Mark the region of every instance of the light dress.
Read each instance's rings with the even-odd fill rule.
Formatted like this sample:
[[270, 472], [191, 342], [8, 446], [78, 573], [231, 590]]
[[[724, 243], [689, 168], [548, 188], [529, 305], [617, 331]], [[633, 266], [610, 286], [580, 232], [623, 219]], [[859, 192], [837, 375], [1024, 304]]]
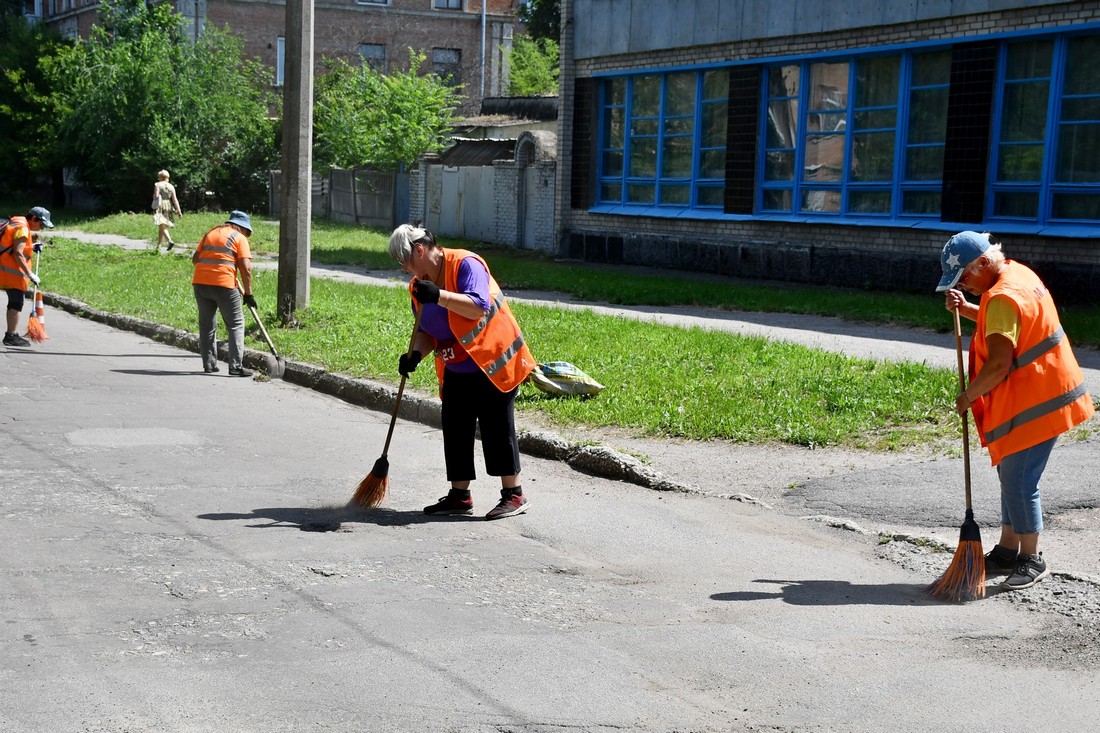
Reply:
[[155, 225], [159, 226], [163, 224], [169, 227], [174, 227], [175, 209], [173, 205], [173, 198], [175, 194], [174, 185], [167, 181], [157, 181], [155, 184], [160, 195], [160, 205], [153, 215]]

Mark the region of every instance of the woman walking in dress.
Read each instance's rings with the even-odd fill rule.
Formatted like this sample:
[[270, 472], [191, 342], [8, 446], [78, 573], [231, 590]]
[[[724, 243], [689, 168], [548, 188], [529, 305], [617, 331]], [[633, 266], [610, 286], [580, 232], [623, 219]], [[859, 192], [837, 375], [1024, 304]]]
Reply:
[[182, 214], [174, 186], [169, 181], [169, 173], [166, 169], [158, 172], [158, 179], [154, 186], [153, 200], [155, 209], [153, 218], [158, 230], [156, 246], [156, 252], [159, 253], [161, 244], [166, 238], [168, 243], [166, 249], [171, 250], [175, 244], [168, 230], [175, 225], [175, 218], [182, 218]]

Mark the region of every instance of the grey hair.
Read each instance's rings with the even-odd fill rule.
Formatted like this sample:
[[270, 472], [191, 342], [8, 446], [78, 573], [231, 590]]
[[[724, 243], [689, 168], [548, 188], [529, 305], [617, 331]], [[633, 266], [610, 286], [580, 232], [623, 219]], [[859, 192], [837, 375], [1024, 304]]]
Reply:
[[994, 242], [991, 234], [983, 231], [982, 235], [986, 238], [989, 243], [989, 247], [976, 259], [965, 268], [964, 271], [976, 272], [980, 268], [985, 267], [994, 268], [998, 268], [1005, 262], [1006, 258], [1002, 250], [1001, 244]]
[[402, 224], [393, 231], [389, 240], [389, 250], [390, 256], [403, 266], [411, 259], [413, 245], [420, 241], [429, 244], [434, 244], [434, 238], [429, 231], [421, 227], [410, 224]]

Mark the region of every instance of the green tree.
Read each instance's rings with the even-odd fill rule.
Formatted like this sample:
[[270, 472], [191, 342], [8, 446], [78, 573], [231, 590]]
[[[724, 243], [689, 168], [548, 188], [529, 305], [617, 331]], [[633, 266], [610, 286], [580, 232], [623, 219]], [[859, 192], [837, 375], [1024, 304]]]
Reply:
[[408, 69], [384, 75], [365, 64], [352, 65], [341, 59], [325, 59], [326, 72], [318, 77], [315, 84], [313, 157], [318, 168], [371, 166], [383, 171], [397, 170], [401, 165], [410, 166], [422, 153], [442, 150], [449, 134], [454, 112], [460, 101], [460, 88], [449, 86], [435, 74], [420, 75], [419, 69], [427, 57], [410, 49]]
[[[17, 5], [0, 4], [0, 131], [0, 160], [6, 161], [4, 174], [0, 176], [0, 196], [25, 193], [41, 174], [51, 173], [58, 165], [56, 96], [51, 95], [43, 70], [45, 61], [60, 52], [65, 43], [57, 36], [47, 31], [44, 25], [32, 22], [20, 12]], [[0, 212], [4, 216], [11, 212]]]
[[559, 47], [557, 42], [546, 38], [535, 39], [525, 36], [516, 36], [510, 54], [510, 74], [508, 92], [511, 96], [535, 96], [556, 94], [558, 90], [559, 56]]
[[525, 24], [527, 34], [534, 39], [544, 39], [551, 40], [556, 44], [560, 42], [561, 20], [560, 0], [531, 0], [521, 7], [519, 17]]
[[47, 66], [54, 90], [65, 102], [61, 124], [63, 158], [79, 179], [111, 209], [130, 209], [146, 205], [157, 169], [170, 169], [186, 207], [195, 208], [210, 204], [219, 208], [257, 208], [266, 202], [267, 170], [276, 162], [275, 123], [269, 115], [277, 100], [264, 90], [269, 86], [269, 71], [243, 57], [242, 42], [227, 31], [207, 28], [199, 42], [191, 43], [179, 32], [184, 19], [167, 4], [146, 5], [142, 0], [107, 0], [89, 38], [78, 43]]

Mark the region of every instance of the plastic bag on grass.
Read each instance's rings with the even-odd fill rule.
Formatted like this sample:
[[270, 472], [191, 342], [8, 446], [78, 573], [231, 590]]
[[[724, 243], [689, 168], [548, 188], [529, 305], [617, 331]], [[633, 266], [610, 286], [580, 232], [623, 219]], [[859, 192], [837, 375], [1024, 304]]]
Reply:
[[538, 364], [528, 377], [529, 381], [540, 390], [553, 395], [568, 396], [594, 396], [604, 389], [602, 385], [571, 363], [557, 361]]

